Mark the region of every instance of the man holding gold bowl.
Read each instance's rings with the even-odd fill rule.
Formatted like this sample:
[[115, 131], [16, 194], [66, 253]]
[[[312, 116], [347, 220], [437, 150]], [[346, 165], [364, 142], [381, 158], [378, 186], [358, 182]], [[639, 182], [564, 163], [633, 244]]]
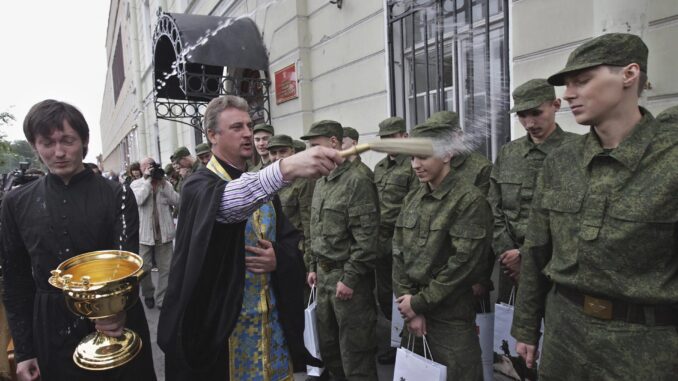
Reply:
[[[89, 138], [89, 128], [82, 114], [74, 106], [54, 100], [45, 100], [33, 106], [24, 120], [24, 135], [50, 172], [47, 176], [12, 191], [5, 197], [0, 216], [0, 252], [4, 271], [5, 303], [11, 332], [14, 339], [18, 380], [155, 380], [147, 321], [141, 303], [135, 303], [126, 311], [93, 322], [75, 314], [68, 309], [63, 292], [48, 283], [50, 272], [66, 260], [79, 254], [99, 250], [116, 249], [138, 252], [138, 211], [133, 193], [119, 184], [97, 176], [83, 165]], [[78, 367], [73, 361], [73, 353], [80, 340], [95, 330], [105, 335], [116, 337], [121, 336], [125, 327], [138, 333], [144, 343], [140, 353], [128, 363], [111, 369], [94, 372]]]

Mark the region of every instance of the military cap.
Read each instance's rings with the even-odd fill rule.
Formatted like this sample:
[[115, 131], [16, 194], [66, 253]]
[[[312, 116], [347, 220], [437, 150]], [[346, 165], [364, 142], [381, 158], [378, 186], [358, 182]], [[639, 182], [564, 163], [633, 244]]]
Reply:
[[304, 141], [297, 140], [295, 140], [293, 141], [295, 152], [296, 153], [303, 151], [306, 149], [306, 143], [302, 142]]
[[260, 124], [255, 125], [252, 131], [253, 134], [261, 131], [270, 133], [271, 135], [275, 135], [274, 129], [273, 126], [264, 123], [260, 123]]
[[173, 165], [171, 164], [167, 164], [164, 169], [166, 175], [170, 175], [175, 172]]
[[637, 63], [640, 67], [641, 71], [647, 73], [648, 48], [639, 36], [625, 33], [609, 33], [595, 38], [577, 47], [569, 56], [565, 68], [548, 78], [548, 82], [552, 85], [556, 86], [560, 86], [564, 85], [564, 77], [569, 73], [602, 65], [621, 66], [625, 66], [632, 63]]
[[210, 148], [208, 143], [199, 143], [195, 148], [196, 155], [199, 156], [210, 152]]
[[182, 147], [177, 148], [174, 153], [171, 157], [171, 160], [174, 162], [179, 160], [183, 158], [183, 157], [190, 156], [190, 152], [189, 151], [186, 147], [182, 146]]
[[426, 121], [427, 122], [438, 123], [442, 123], [449, 124], [454, 131], [461, 131], [461, 128], [459, 124], [459, 118], [457, 113], [449, 111], [440, 111], [431, 115]]
[[379, 130], [376, 136], [386, 136], [402, 132], [406, 132], [406, 124], [404, 119], [400, 117], [391, 117], [386, 119], [379, 123]]
[[358, 131], [351, 127], [343, 127], [343, 135], [344, 137], [348, 137], [357, 142], [359, 139], [359, 135]]
[[294, 148], [294, 143], [291, 137], [287, 135], [282, 134], [280, 135], [275, 135], [270, 138], [268, 142], [268, 149], [279, 147], [285, 147]]
[[442, 138], [451, 136], [454, 130], [451, 125], [447, 123], [435, 122], [425, 122], [425, 123], [418, 125], [413, 129], [411, 130], [410, 135], [412, 137], [423, 138], [421, 137], [430, 138]]
[[547, 80], [543, 79], [532, 79], [517, 87], [513, 92], [512, 95], [514, 102], [514, 107], [508, 111], [512, 113], [524, 111], [536, 108], [546, 102], [556, 100], [555, 90], [553, 86], [549, 84]]
[[303, 140], [308, 140], [312, 138], [321, 136], [330, 137], [334, 136], [340, 140], [343, 138], [343, 132], [342, 125], [338, 122], [331, 120], [322, 120], [312, 124], [307, 134], [299, 138]]

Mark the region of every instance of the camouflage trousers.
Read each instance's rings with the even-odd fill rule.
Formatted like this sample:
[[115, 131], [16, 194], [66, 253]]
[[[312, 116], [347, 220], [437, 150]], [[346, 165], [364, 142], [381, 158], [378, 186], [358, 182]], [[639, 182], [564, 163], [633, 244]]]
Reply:
[[[478, 335], [474, 323], [460, 320], [454, 320], [426, 318], [427, 332], [426, 339], [431, 351], [432, 360], [447, 367], [447, 380], [462, 381], [483, 381], [483, 373], [481, 359], [481, 353]], [[409, 340], [414, 340], [414, 352], [423, 356], [423, 339], [410, 335], [406, 327], [402, 334], [401, 347], [407, 347]]]
[[678, 326], [650, 326], [619, 321], [598, 319], [584, 314], [581, 308], [575, 305], [556, 291], [552, 291], [547, 297], [543, 349], [543, 354], [539, 368], [540, 381], [563, 380], [589, 381], [646, 380], [661, 381], [678, 380]]
[[377, 381], [377, 374], [375, 361], [376, 345], [376, 311], [372, 286], [371, 275], [366, 277], [360, 281], [353, 291], [353, 297], [349, 300], [340, 300], [336, 298], [336, 285], [341, 277], [343, 270], [336, 269], [326, 272], [319, 268], [317, 275], [318, 276], [316, 317], [320, 348], [323, 362], [332, 375], [338, 378], [345, 378], [350, 381], [361, 380]]
[[379, 306], [386, 319], [390, 321], [391, 320], [393, 297], [392, 274], [392, 255], [381, 255], [377, 260], [375, 265], [376, 285], [376, 293]]

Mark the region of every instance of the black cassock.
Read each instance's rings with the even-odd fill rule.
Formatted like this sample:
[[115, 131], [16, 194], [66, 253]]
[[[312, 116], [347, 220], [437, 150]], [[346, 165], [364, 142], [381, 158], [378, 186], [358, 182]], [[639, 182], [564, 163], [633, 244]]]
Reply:
[[[228, 357], [228, 339], [241, 310], [245, 276], [244, 233], [245, 221], [232, 224], [216, 223], [217, 210], [220, 205], [226, 182], [205, 168], [201, 168], [189, 177], [182, 190], [177, 234], [166, 296], [160, 318], [158, 332], [158, 344], [165, 353], [167, 381], [217, 380], [225, 381], [229, 380]], [[305, 370], [304, 364], [314, 362], [306, 350], [303, 343], [304, 313], [303, 289], [305, 278], [305, 270], [298, 244], [301, 236], [282, 213], [277, 196], [273, 201], [276, 212], [276, 240], [273, 244], [276, 254], [277, 266], [271, 277], [282, 327], [295, 371]], [[241, 172], [225, 163], [220, 162], [234, 180], [240, 176]]]
[[138, 253], [138, 211], [134, 195], [128, 187], [124, 193], [121, 185], [94, 174], [89, 168], [75, 175], [66, 186], [59, 177], [52, 174], [13, 190], [4, 198], [0, 220], [0, 253], [2, 257], [5, 307], [15, 347], [15, 357], [17, 362], [37, 357], [43, 381], [62, 380], [155, 380], [149, 330], [142, 305], [138, 301], [127, 313], [126, 326], [140, 335], [143, 342], [142, 352], [131, 362], [115, 369], [104, 371], [87, 371], [77, 367], [72, 360], [73, 352], [79, 341], [94, 330], [94, 324], [88, 319], [81, 318], [68, 310], [62, 291], [48, 284], [49, 273], [63, 261], [78, 254], [97, 250], [120, 249]]

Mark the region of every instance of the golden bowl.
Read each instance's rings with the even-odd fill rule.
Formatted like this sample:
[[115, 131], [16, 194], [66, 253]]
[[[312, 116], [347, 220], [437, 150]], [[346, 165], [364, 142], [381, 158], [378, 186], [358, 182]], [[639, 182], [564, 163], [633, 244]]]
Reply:
[[[130, 252], [117, 250], [105, 250], [85, 253], [71, 258], [63, 262], [53, 271], [48, 283], [63, 290], [68, 308], [75, 314], [92, 319], [100, 319], [115, 315], [132, 307], [138, 298], [139, 281], [144, 274], [142, 269], [143, 261], [139, 255]], [[133, 359], [140, 351], [142, 344], [141, 340], [135, 332], [125, 328], [121, 337], [111, 337], [98, 332], [93, 333], [84, 338], [75, 350], [73, 357], [76, 364], [84, 369], [95, 370], [110, 369], [124, 364]]]

